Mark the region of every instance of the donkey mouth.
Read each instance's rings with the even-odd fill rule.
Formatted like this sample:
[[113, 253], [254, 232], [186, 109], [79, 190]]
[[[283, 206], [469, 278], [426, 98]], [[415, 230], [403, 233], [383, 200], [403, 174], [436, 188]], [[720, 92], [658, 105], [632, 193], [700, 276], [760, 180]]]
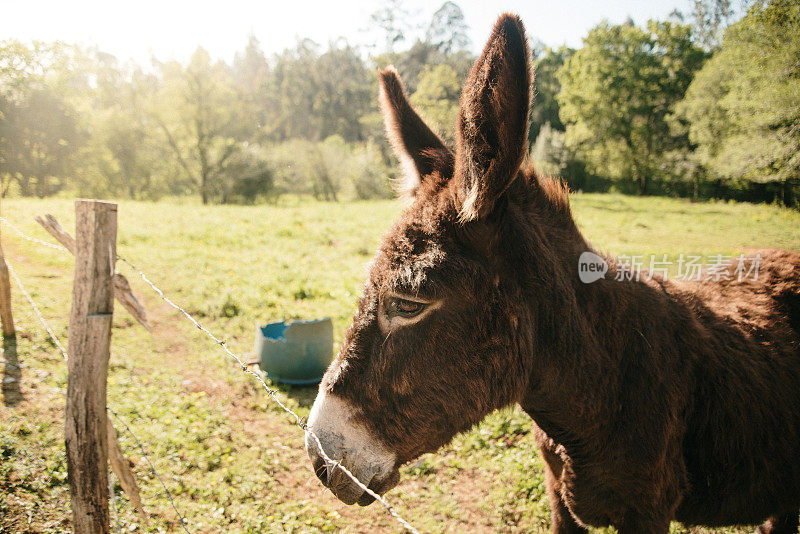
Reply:
[[[325, 486], [340, 500], [348, 505], [357, 504], [361, 506], [367, 506], [376, 500], [374, 496], [366, 491], [341, 469], [340, 465], [327, 463], [323, 458], [317, 457], [312, 460], [313, 469], [316, 475]], [[359, 476], [349, 468], [350, 472], [373, 493], [381, 495], [398, 484], [399, 478], [399, 471], [395, 470], [382, 480], [378, 480], [374, 474], [363, 473]], [[343, 458], [342, 463], [347, 467]]]
[[305, 443], [307, 453], [316, 476], [342, 501], [349, 505], [356, 504], [367, 505], [376, 500], [370, 491], [379, 495], [397, 484], [399, 476], [396, 454], [387, 448], [385, 444], [375, 438], [369, 428], [358, 418], [359, 410], [347, 401], [335, 395], [320, 391], [310, 413]]

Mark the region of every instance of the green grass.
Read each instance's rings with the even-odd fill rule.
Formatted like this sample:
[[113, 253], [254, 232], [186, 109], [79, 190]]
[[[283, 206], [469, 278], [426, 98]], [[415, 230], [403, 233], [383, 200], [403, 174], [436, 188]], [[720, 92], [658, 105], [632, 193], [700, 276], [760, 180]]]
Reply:
[[[253, 378], [241, 372], [223, 352], [164, 303], [123, 264], [119, 265], [148, 311], [155, 328], [151, 336], [117, 306], [108, 383], [108, 404], [129, 423], [147, 450], [193, 532], [293, 532], [398, 530], [397, 524], [377, 505], [357, 509], [342, 505], [313, 478], [302, 449], [302, 434], [265, 394]], [[289, 200], [277, 205], [249, 207], [205, 207], [192, 203], [120, 202], [118, 251], [150, 275], [152, 280], [239, 353], [252, 351], [254, 324], [286, 318], [333, 317], [337, 348], [363, 285], [364, 267], [401, 205], [392, 201], [329, 203]], [[423, 531], [529, 532], [547, 529], [549, 515], [539, 457], [530, 437], [530, 421], [518, 409], [507, 409], [490, 415], [480, 426], [404, 469], [402, 483], [386, 496], [406, 519]], [[0, 408], [0, 532], [64, 532], [70, 525], [63, 441], [63, 402], [66, 385], [65, 363], [16, 288], [13, 295], [25, 400], [19, 406]], [[768, 206], [718, 203], [693, 204], [679, 200], [584, 194], [573, 197], [574, 212], [586, 235], [598, 248], [618, 255], [735, 254], [749, 247], [767, 246], [800, 250], [800, 214]], [[22, 240], [3, 226], [4, 252], [61, 339], [66, 341], [71, 287], [72, 258]], [[121, 445], [133, 463], [150, 523], [143, 527], [124, 496], [118, 497], [115, 515], [125, 531], [172, 532], [179, 527], [166, 496], [128, 435], [119, 427]], [[34, 214], [53, 213], [68, 230], [74, 227], [74, 209], [70, 200], [4, 200], [2, 214], [30, 235], [51, 239], [32, 219]], [[315, 393], [314, 388], [280, 388], [290, 407], [306, 416]]]

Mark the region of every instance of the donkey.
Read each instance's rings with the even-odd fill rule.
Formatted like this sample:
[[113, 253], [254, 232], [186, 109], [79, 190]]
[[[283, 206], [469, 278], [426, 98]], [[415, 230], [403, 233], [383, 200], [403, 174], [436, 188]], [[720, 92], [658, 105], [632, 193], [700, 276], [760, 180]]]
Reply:
[[[532, 76], [524, 26], [516, 16], [502, 15], [468, 77], [461, 98], [453, 153], [412, 110], [396, 72], [390, 68], [380, 72], [380, 102], [389, 138], [402, 163], [410, 202], [383, 240], [371, 265], [362, 298], [338, 355], [323, 378], [307, 424], [326, 452], [379, 495], [399, 483], [398, 467], [424, 453], [434, 451], [496, 409], [517, 402], [535, 423], [533, 433], [545, 462], [545, 475], [554, 532], [585, 532], [589, 526], [614, 526], [622, 533], [667, 533], [671, 521], [710, 526], [762, 523], [762, 532], [797, 533], [800, 504], [800, 253], [762, 250], [758, 280], [721, 276], [699, 282], [678, 282], [659, 276], [615, 280], [623, 266], [609, 257], [606, 276], [590, 284], [579, 281], [579, 255], [593, 250], [572, 220], [567, 190], [556, 180], [537, 176], [524, 165]], [[326, 465], [315, 440], [308, 437], [305, 444], [315, 472], [343, 503], [366, 505], [374, 500], [333, 465]]]

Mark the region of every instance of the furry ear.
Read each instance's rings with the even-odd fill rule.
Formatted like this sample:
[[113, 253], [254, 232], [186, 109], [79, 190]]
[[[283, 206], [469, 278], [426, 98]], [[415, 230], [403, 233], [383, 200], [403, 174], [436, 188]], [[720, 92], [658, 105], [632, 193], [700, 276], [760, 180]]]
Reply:
[[482, 54], [473, 66], [462, 93], [456, 135], [457, 142], [455, 175], [456, 181], [455, 197], [462, 221], [474, 220], [490, 213], [495, 203], [516, 177], [526, 152], [532, 76], [530, 68], [529, 49], [522, 22], [516, 15], [504, 14], [498, 20]]
[[413, 109], [408, 101], [404, 87], [394, 67], [390, 67], [379, 71], [380, 91], [379, 101], [387, 135], [402, 165], [404, 178], [398, 186], [402, 193], [413, 196], [425, 176], [437, 170], [437, 164], [451, 154], [439, 137], [432, 132]]

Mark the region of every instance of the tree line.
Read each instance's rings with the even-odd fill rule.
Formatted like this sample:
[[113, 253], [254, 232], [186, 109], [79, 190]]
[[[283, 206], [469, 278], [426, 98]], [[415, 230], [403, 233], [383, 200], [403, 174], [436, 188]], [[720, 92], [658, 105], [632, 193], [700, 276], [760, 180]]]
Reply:
[[797, 207], [800, 184], [800, 4], [795, 0], [753, 1], [742, 18], [728, 27], [733, 11], [728, 0], [696, 1], [694, 12], [685, 18], [676, 12], [667, 21], [651, 21], [641, 28], [630, 22], [619, 25], [601, 23], [590, 31], [580, 49], [545, 50], [539, 59], [538, 85], [540, 117], [534, 116], [532, 127], [541, 126], [531, 154], [534, 160], [544, 171], [564, 176], [573, 188], [592, 190], [616, 189], [635, 193], [766, 201]]
[[[186, 62], [153, 60], [149, 66], [125, 63], [100, 50], [59, 43], [0, 41], [0, 183], [4, 194], [44, 197], [55, 194], [150, 199], [171, 195], [198, 195], [204, 203], [252, 203], [290, 193], [327, 199], [391, 197], [390, 180], [398, 167], [384, 140], [377, 100], [376, 68], [395, 64], [420, 114], [451, 142], [461, 85], [474, 59], [462, 10], [448, 0], [424, 23], [411, 27], [401, 0], [386, 0], [370, 17], [371, 26], [379, 29], [382, 37], [370, 47], [355, 46], [340, 38], [324, 47], [308, 39], [268, 57], [253, 36], [231, 62], [215, 60], [201, 47]], [[696, 0], [692, 12], [639, 26], [630, 21], [619, 24], [602, 22], [590, 30], [579, 49], [531, 43], [536, 71], [536, 94], [530, 120], [531, 160], [540, 171], [563, 177], [572, 189], [779, 202], [797, 207], [800, 172], [800, 70], [800, 7], [795, 0], [754, 1], [734, 24], [730, 0]]]

